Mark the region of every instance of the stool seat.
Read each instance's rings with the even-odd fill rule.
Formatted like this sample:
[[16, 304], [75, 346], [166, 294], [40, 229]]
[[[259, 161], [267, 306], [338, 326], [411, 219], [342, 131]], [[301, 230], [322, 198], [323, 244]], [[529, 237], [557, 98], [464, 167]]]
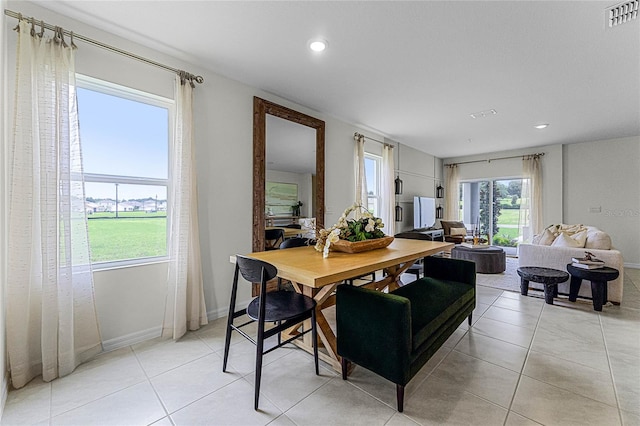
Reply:
[[543, 267], [520, 267], [516, 270], [521, 279], [521, 294], [526, 296], [528, 293], [528, 285], [529, 281], [544, 284], [544, 288], [545, 302], [548, 304], [553, 304], [553, 298], [557, 296], [557, 284], [567, 281], [569, 279], [569, 275], [567, 272], [555, 269]]

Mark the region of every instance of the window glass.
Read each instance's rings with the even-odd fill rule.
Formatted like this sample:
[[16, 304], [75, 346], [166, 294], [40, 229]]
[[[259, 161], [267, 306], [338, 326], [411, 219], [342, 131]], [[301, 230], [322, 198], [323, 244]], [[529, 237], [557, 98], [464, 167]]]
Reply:
[[92, 261], [96, 266], [114, 266], [147, 261], [151, 258], [167, 256], [167, 197], [170, 129], [169, 124], [173, 101], [86, 77], [79, 76], [77, 96], [85, 178], [85, 208], [87, 215]]
[[380, 215], [380, 181], [381, 159], [380, 157], [369, 154], [365, 154], [364, 165], [365, 163], [365, 172], [367, 188], [367, 208], [374, 216], [379, 217]]

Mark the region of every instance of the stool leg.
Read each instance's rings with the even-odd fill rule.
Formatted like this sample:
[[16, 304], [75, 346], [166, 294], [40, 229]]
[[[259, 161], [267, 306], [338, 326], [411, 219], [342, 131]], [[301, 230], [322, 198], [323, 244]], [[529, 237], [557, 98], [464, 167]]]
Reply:
[[604, 294], [604, 286], [607, 284], [602, 282], [596, 281], [591, 281], [591, 285], [593, 304], [595, 311], [602, 311], [603, 300]]
[[554, 292], [553, 287], [554, 285], [545, 283], [544, 286], [544, 292], [545, 302], [548, 304], [552, 305], [553, 303], [553, 298]]
[[520, 284], [521, 291], [521, 295], [525, 295], [526, 296], [528, 295], [528, 291], [529, 281], [524, 279], [525, 278], [521, 278], [521, 286]]
[[570, 290], [569, 299], [571, 302], [575, 302], [583, 280], [577, 277], [571, 276], [570, 286]]

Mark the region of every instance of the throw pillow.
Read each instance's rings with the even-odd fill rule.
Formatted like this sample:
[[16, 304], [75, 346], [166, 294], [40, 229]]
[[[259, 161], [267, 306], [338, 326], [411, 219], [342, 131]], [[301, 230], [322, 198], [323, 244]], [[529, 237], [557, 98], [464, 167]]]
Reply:
[[612, 248], [611, 239], [609, 235], [605, 231], [595, 230], [597, 231], [588, 232], [587, 238], [584, 248], [595, 249], [609, 250]]
[[552, 245], [552, 244], [556, 238], [556, 237], [553, 232], [549, 229], [545, 229], [538, 240], [537, 244], [542, 245]]
[[450, 228], [450, 236], [456, 236], [458, 235], [465, 236], [467, 235], [467, 231], [466, 228], [459, 228], [454, 227]]
[[577, 241], [570, 236], [564, 233], [560, 233], [556, 239], [555, 239], [551, 245], [553, 247], [572, 247], [574, 248], [583, 247], [584, 244], [581, 246], [579, 241]]
[[578, 245], [577, 247], [584, 247], [586, 242], [587, 236], [587, 230], [585, 229], [581, 231], [569, 236], [574, 240], [575, 240]]

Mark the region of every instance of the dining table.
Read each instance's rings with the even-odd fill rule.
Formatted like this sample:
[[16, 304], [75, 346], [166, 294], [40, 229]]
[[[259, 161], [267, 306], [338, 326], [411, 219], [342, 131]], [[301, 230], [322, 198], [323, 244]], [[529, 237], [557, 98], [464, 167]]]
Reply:
[[[337, 371], [341, 371], [340, 358], [337, 352], [337, 341], [336, 336], [324, 311], [335, 305], [336, 301], [335, 293], [336, 287], [347, 280], [374, 273], [376, 279], [361, 286], [380, 291], [393, 291], [401, 285], [400, 276], [419, 259], [445, 251], [449, 251], [455, 244], [445, 242], [405, 239], [396, 238], [388, 247], [357, 253], [350, 253], [331, 251], [327, 258], [310, 246], [287, 249], [251, 253], [246, 256], [269, 263], [277, 268], [279, 278], [290, 281], [295, 291], [313, 298], [317, 301], [316, 317], [320, 347], [319, 355], [322, 360], [328, 363]], [[311, 337], [307, 332], [302, 339], [297, 339], [292, 342], [310, 353], [314, 353]], [[287, 330], [287, 338], [300, 332], [300, 325]], [[375, 274], [376, 271], [384, 271], [384, 274]], [[302, 328], [310, 327], [309, 321]]]

